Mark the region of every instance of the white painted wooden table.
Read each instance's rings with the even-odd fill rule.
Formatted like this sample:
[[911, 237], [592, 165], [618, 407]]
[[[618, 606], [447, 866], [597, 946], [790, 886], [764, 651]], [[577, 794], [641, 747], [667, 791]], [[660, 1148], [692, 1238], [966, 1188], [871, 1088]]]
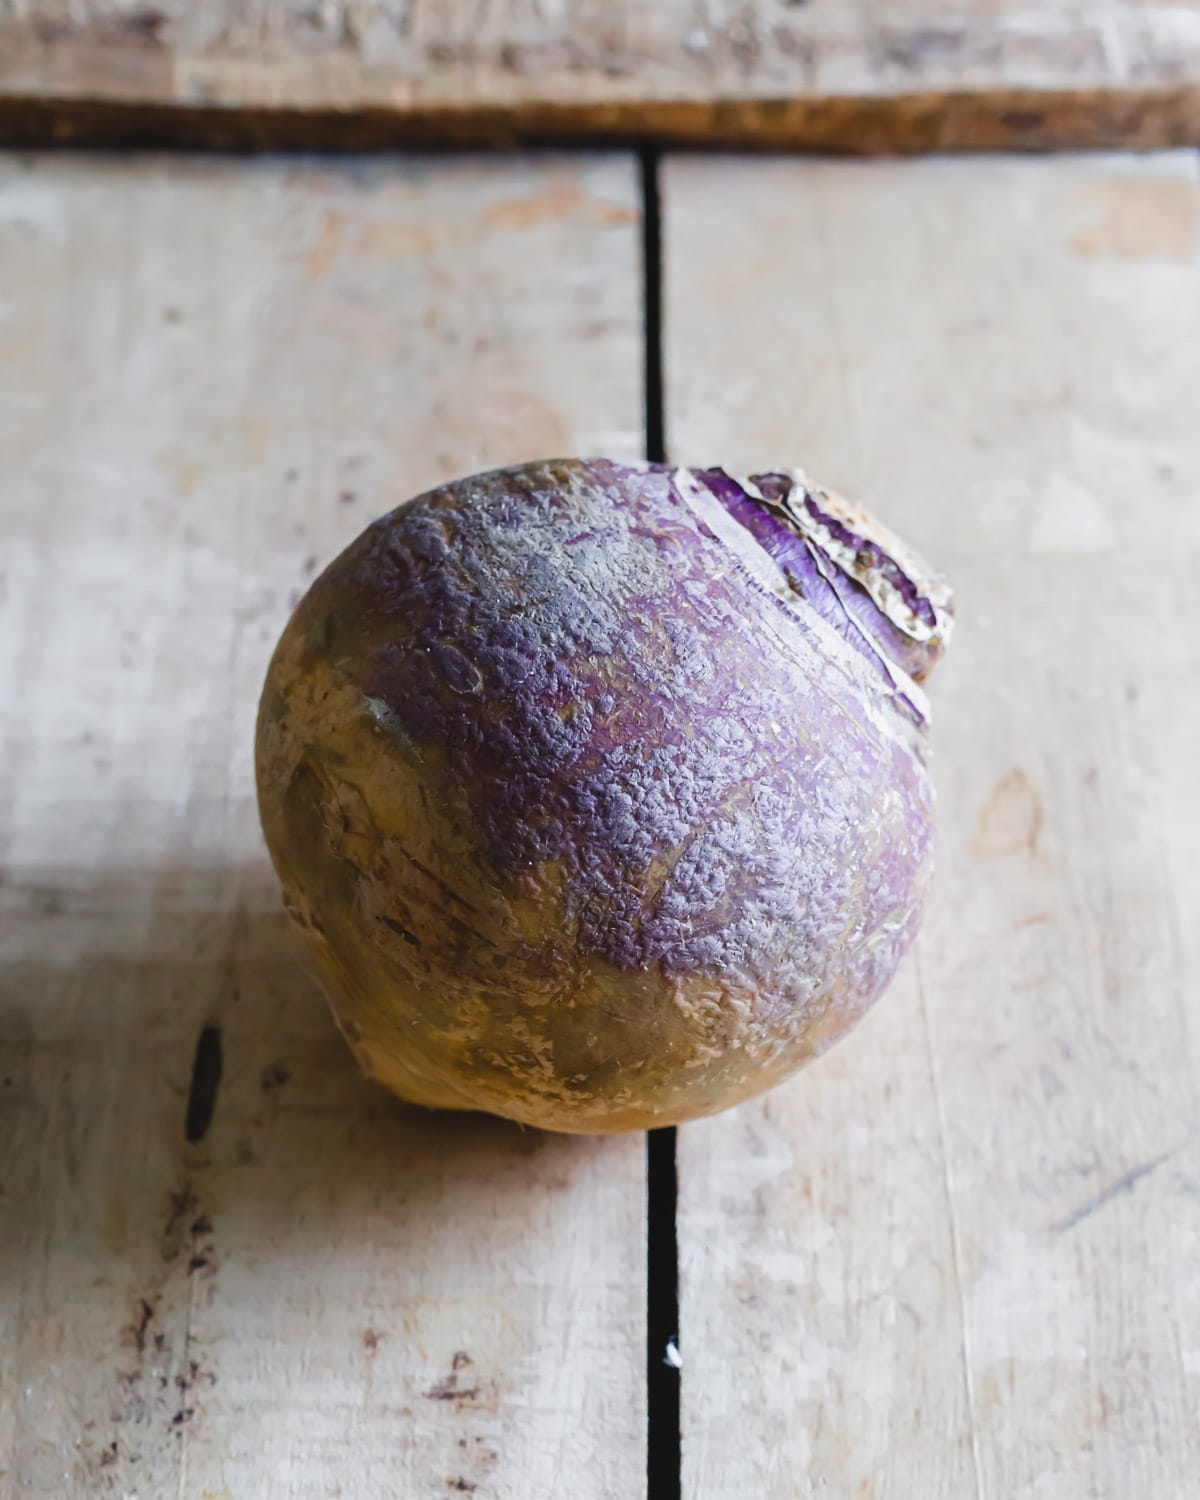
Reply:
[[[636, 1500], [647, 1495], [645, 1140], [552, 1139], [491, 1122], [411, 1113], [360, 1080], [293, 951], [255, 826], [250, 749], [254, 703], [270, 646], [306, 577], [371, 517], [428, 483], [487, 464], [570, 450], [633, 457], [643, 449], [641, 233], [637, 162], [616, 156], [513, 159], [5, 158], [0, 176], [0, 1497], [292, 1497]], [[765, 466], [794, 461], [868, 501], [950, 573], [959, 590], [960, 632], [934, 684], [942, 869], [926, 930], [899, 983], [850, 1041], [770, 1098], [678, 1132], [682, 1475], [686, 1500], [1118, 1500], [1200, 1494], [1200, 1192], [1196, 1068], [1200, 814], [1195, 789], [1200, 552], [1200, 189], [1194, 155], [861, 164], [670, 157], [662, 166], [665, 419], [672, 458]]]
[[[641, 450], [636, 178], [630, 160], [374, 164], [45, 158], [4, 161], [0, 181], [0, 483], [3, 487], [3, 955], [0, 1318], [0, 1496], [9, 1497], [298, 1497], [636, 1495], [644, 1473], [644, 1143], [548, 1138], [482, 1119], [441, 1120], [405, 1110], [359, 1079], [314, 986], [298, 966], [257, 830], [252, 777], [253, 714], [267, 658], [292, 600], [315, 568], [377, 514], [441, 476], [551, 450]], [[203, 1028], [219, 1026], [223, 1073], [203, 1138], [184, 1139], [193, 1058]]]
[[1200, 1495], [1200, 1117], [1198, 1113], [1200, 760], [1200, 175], [1194, 153], [1143, 158], [988, 159], [866, 164], [679, 160], [666, 165], [668, 415], [672, 452], [759, 466], [796, 454], [817, 476], [869, 501], [954, 579], [959, 630], [932, 687], [941, 831], [940, 877], [925, 929], [901, 981], [849, 1042], [771, 1098], [679, 1132], [685, 1495], [713, 1496], [1073, 1500]]

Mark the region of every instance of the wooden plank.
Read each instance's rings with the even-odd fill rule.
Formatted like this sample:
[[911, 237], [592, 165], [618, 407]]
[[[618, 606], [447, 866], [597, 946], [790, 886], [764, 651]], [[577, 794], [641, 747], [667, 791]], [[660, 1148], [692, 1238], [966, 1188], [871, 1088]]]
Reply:
[[228, 0], [5, 0], [0, 5], [0, 132], [6, 140], [172, 141], [213, 145], [389, 146], [401, 142], [489, 142], [573, 136], [877, 151], [1119, 144], [1141, 147], [1200, 142], [1200, 12], [1175, 0], [954, 0], [885, 0], [851, 7], [838, 0], [558, 0], [287, 0], [270, 4]]
[[1200, 175], [1194, 155], [1146, 157], [881, 164], [668, 160], [664, 174], [668, 429], [674, 459], [763, 469], [793, 462], [868, 503], [944, 568], [958, 588], [959, 632], [932, 685], [941, 831], [940, 871], [924, 933], [902, 979], [855, 1035], [807, 1073], [763, 1101], [679, 1132], [684, 1496], [763, 1497], [1119, 1497], [1191, 1494], [1200, 1465], [1200, 1293], [1200, 1117], [1197, 1112], [1200, 818], [1195, 792], [1200, 541], [1200, 437], [1195, 414], [1195, 351], [1200, 345]]
[[44, 157], [0, 165], [0, 471], [4, 472], [3, 827], [0, 1108], [0, 1496], [286, 1496], [577, 1495], [622, 1500], [644, 1489], [644, 1139], [549, 1138], [480, 1117], [436, 1117], [402, 1107], [360, 1079], [293, 947], [256, 827], [251, 758], [255, 702], [272, 642], [306, 577], [378, 512], [445, 476], [540, 453], [600, 449], [633, 457], [641, 448], [637, 179], [631, 159], [341, 163]]

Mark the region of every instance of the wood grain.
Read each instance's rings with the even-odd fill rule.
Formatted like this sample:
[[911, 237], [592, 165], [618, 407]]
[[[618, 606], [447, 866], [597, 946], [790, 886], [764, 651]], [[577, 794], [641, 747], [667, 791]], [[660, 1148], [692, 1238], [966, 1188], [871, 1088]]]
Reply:
[[5, 591], [0, 648], [3, 957], [0, 978], [0, 1496], [313, 1497], [577, 1495], [624, 1500], [644, 1489], [644, 1140], [551, 1138], [480, 1118], [440, 1118], [403, 1108], [360, 1079], [293, 947], [256, 828], [251, 751], [256, 692], [289, 605], [318, 566], [374, 516], [414, 491], [454, 474], [549, 451], [606, 450], [631, 458], [641, 449], [636, 180], [631, 160], [315, 164], [39, 157], [0, 165], [0, 419]]
[[0, 0], [0, 136], [8, 141], [177, 142], [188, 144], [377, 147], [405, 142], [496, 143], [549, 138], [610, 139], [616, 137], [864, 152], [968, 148], [1200, 144], [1200, 12], [1175, 0], [954, 0], [888, 0], [853, 6], [834, 0], [491, 0]]
[[946, 570], [958, 588], [960, 630], [932, 686], [941, 817], [941, 867], [924, 933], [902, 979], [852, 1038], [782, 1091], [730, 1115], [682, 1128], [679, 1139], [684, 1496], [1044, 1498], [1190, 1493], [1200, 1466], [1200, 1295], [1200, 1116], [1197, 1112], [1200, 818], [1195, 792], [1200, 544], [1200, 433], [1195, 422], [1195, 350], [1200, 347], [1200, 175], [1194, 155], [1178, 155], [894, 164], [669, 160], [664, 181], [669, 442], [673, 459], [764, 469], [791, 462], [865, 500]]

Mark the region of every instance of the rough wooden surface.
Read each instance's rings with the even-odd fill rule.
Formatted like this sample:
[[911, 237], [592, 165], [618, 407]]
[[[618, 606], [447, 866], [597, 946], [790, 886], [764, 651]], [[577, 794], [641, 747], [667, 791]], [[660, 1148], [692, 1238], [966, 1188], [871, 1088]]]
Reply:
[[554, 1139], [479, 1118], [435, 1118], [403, 1109], [358, 1077], [320, 997], [299, 968], [257, 832], [251, 769], [252, 712], [266, 659], [295, 590], [371, 517], [427, 483], [494, 462], [565, 450], [641, 451], [636, 179], [629, 159], [334, 165], [52, 158], [5, 162], [0, 179], [0, 470], [3, 474], [0, 1072], [0, 1497], [245, 1497], [638, 1496], [644, 1483], [644, 1140]]
[[172, 140], [192, 143], [375, 146], [405, 141], [486, 142], [549, 137], [611, 138], [621, 134], [674, 141], [894, 151], [1007, 146], [1200, 144], [1200, 11], [1176, 0], [954, 0], [882, 0], [867, 6], [817, 0], [404, 0], [0, 0], [0, 136], [10, 140]]
[[924, 934], [902, 980], [850, 1041], [781, 1091], [759, 1103], [679, 1132], [685, 1495], [949, 1500], [1193, 1494], [1200, 1469], [1200, 1155], [1196, 1039], [1200, 1031], [1200, 815], [1196, 795], [1200, 445], [1194, 398], [1200, 331], [1200, 175], [1194, 155], [898, 164], [669, 160], [664, 183], [669, 443], [674, 459], [765, 468], [794, 461], [864, 499], [937, 561], [958, 585], [960, 631], [932, 685], [942, 832], [940, 874]]

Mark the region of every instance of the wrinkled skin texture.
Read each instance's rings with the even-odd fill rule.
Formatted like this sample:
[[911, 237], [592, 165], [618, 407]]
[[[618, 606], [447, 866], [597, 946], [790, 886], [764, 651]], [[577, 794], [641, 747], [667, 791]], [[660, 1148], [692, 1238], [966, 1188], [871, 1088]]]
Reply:
[[819, 579], [799, 577], [811, 549], [773, 512], [763, 545], [753, 537], [764, 511], [723, 474], [569, 460], [492, 473], [423, 495], [375, 523], [317, 579], [285, 630], [269, 670], [258, 719], [257, 770], [262, 823], [288, 906], [313, 952], [343, 1030], [365, 1070], [404, 1098], [429, 1106], [485, 1110], [548, 1129], [589, 1132], [660, 1126], [726, 1108], [780, 1080], [846, 1032], [881, 992], [915, 933], [931, 868], [933, 828], [921, 695], [907, 674], [894, 681], [853, 611], [895, 634], [854, 581], [838, 575], [848, 611]]

